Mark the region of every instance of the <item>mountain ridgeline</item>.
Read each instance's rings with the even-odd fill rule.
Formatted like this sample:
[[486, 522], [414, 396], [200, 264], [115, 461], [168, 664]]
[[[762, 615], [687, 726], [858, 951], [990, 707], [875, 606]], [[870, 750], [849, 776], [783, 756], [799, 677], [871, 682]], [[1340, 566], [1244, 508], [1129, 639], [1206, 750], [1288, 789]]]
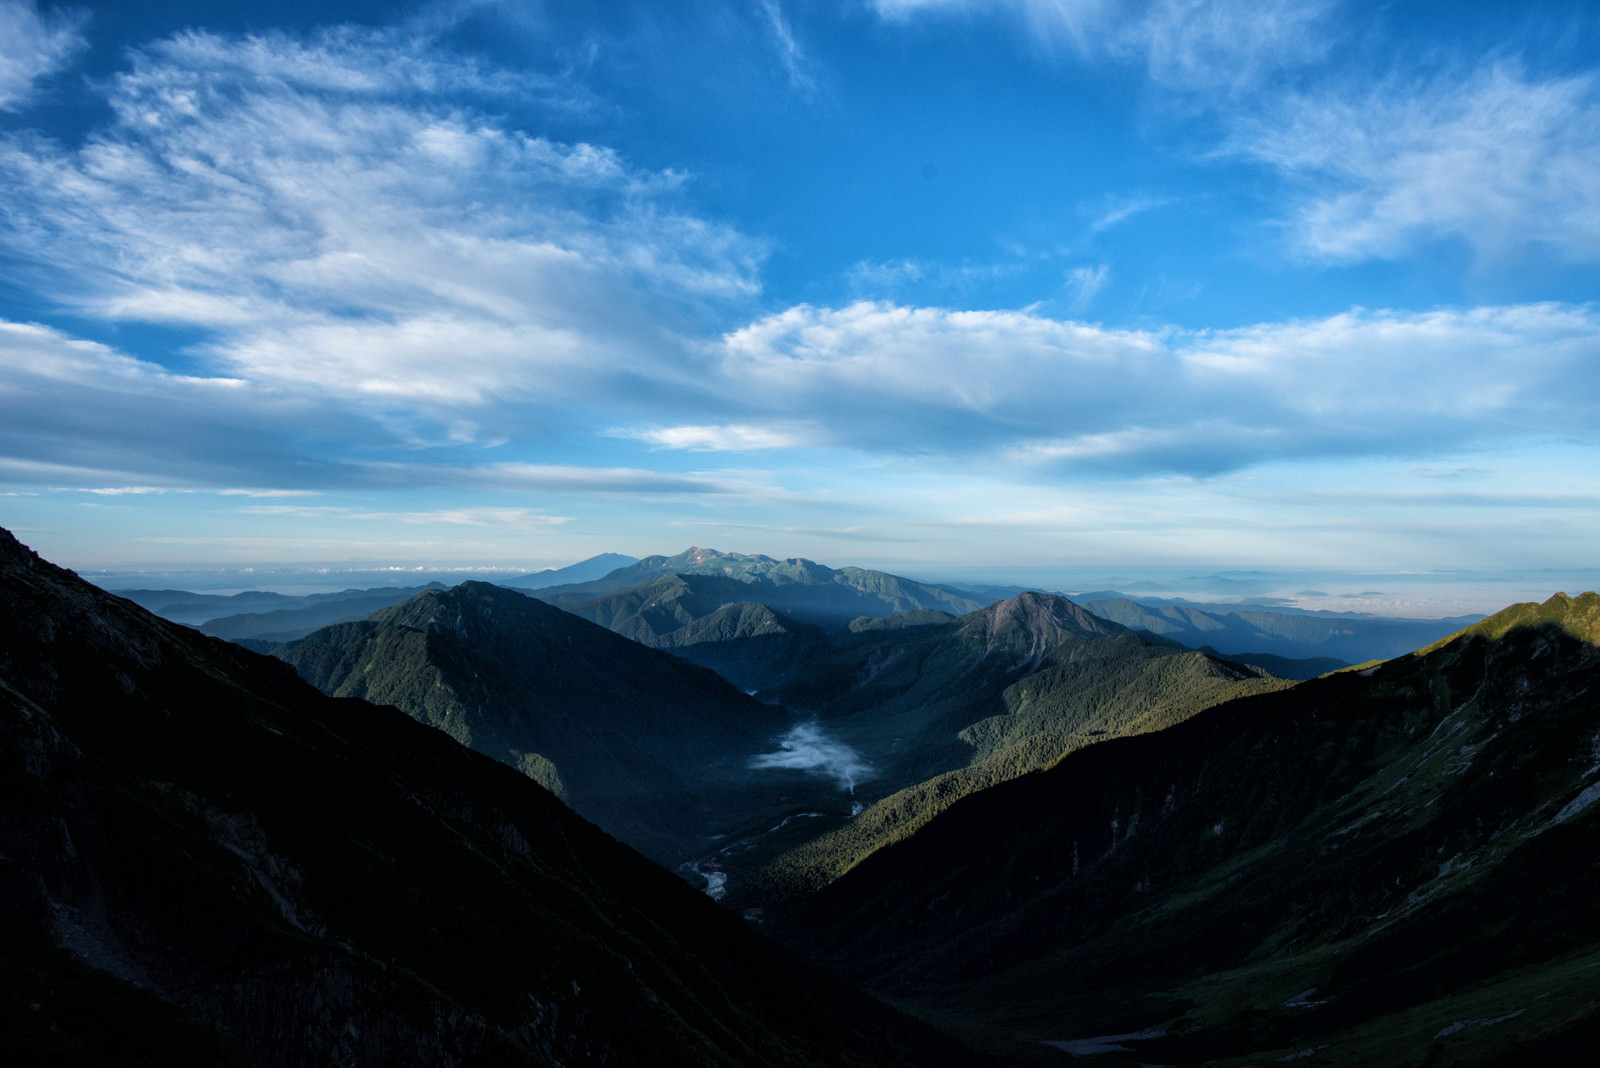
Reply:
[[[1117, 1062], [1173, 1064], [1514, 1064], [1587, 1062], [1600, 1029], [1592, 977], [1600, 966], [1600, 861], [1593, 846], [1600, 824], [1600, 598], [1593, 594], [1512, 608], [1416, 654], [1221, 705], [1167, 729], [1080, 749], [1046, 770], [970, 795], [794, 907], [779, 929], [788, 940], [876, 990], [1020, 1063], [1057, 1064], [1052, 1043]], [[1111, 1032], [1123, 1036], [1111, 1044], [1076, 1041]]]
[[477, 581], [446, 590], [424, 592], [359, 623], [337, 624], [273, 651], [322, 692], [397, 706], [415, 718], [531, 776], [618, 836], [662, 861], [677, 861], [693, 848], [750, 781], [747, 763], [790, 723], [784, 710], [750, 698], [707, 669], [628, 640], [522, 593]]
[[1183, 648], [1095, 616], [1064, 597], [1029, 592], [942, 624], [895, 630], [864, 629], [812, 665], [805, 677], [776, 692], [790, 706], [811, 712], [830, 732], [872, 760], [876, 775], [856, 792], [874, 801], [858, 817], [770, 861], [752, 894], [781, 897], [825, 884], [875, 850], [911, 834], [959, 797], [1051, 764], [1071, 751], [1111, 738], [1169, 727], [1221, 701], [1290, 685], [1260, 670]]
[[1, 530], [0, 537], [0, 881], [0, 1026], [8, 1065], [603, 1065], [899, 1065], [972, 1063], [957, 1045], [800, 965], [700, 894], [587, 823], [534, 782], [387, 707], [321, 695], [279, 662], [159, 619], [41, 560]]
[[803, 672], [815, 654], [827, 647], [829, 633], [848, 632], [852, 624], [910, 613], [938, 613], [945, 619], [981, 608], [981, 603], [954, 590], [857, 567], [834, 569], [805, 559], [781, 559], [693, 548], [674, 556], [651, 556], [593, 581], [534, 589], [533, 595], [647, 645], [668, 649], [718, 671], [744, 690], [766, 690]]

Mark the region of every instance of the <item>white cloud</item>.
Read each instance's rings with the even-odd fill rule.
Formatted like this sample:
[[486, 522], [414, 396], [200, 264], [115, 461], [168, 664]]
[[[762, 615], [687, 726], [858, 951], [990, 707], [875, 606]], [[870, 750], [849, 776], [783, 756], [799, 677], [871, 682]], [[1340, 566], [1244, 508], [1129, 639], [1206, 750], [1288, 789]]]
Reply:
[[803, 93], [816, 92], [817, 82], [810, 70], [810, 65], [799, 44], [777, 0], [760, 0], [760, 8], [765, 18], [775, 46], [792, 88]]
[[80, 31], [86, 19], [82, 14], [57, 12], [41, 13], [31, 0], [0, 0], [0, 111], [17, 111], [31, 100], [39, 80], [59, 70], [72, 60], [87, 45]]
[[688, 425], [664, 427], [621, 429], [613, 431], [613, 435], [647, 442], [663, 448], [696, 451], [746, 451], [798, 447], [817, 443], [814, 428], [792, 424], [773, 425], [727, 424], [723, 425]]
[[982, 15], [1001, 14], [1021, 22], [1036, 43], [1050, 51], [1064, 49], [1087, 58], [1106, 57], [1142, 65], [1155, 83], [1174, 89], [1230, 93], [1252, 87], [1278, 71], [1314, 63], [1324, 55], [1333, 35], [1331, 28], [1332, 0], [874, 0], [874, 8], [885, 21], [898, 22], [949, 14]]
[[1136, 196], [1123, 198], [1107, 197], [1093, 212], [1093, 217], [1088, 228], [1088, 235], [1093, 236], [1113, 228], [1141, 214], [1167, 206], [1175, 202], [1174, 198], [1154, 196]]
[[1109, 279], [1109, 265], [1100, 264], [1094, 267], [1075, 267], [1067, 273], [1066, 284], [1068, 295], [1068, 310], [1075, 315], [1080, 315], [1090, 307]]
[[[75, 339], [43, 326], [0, 321], [0, 482], [79, 487], [101, 495], [126, 495], [209, 487], [224, 495], [262, 498], [312, 495], [320, 488], [422, 489], [670, 497], [681, 498], [766, 492], [748, 472], [674, 473], [637, 468], [508, 462], [481, 464], [355, 461], [350, 456], [406, 454], [409, 442], [379, 422], [353, 415], [342, 406], [233, 380], [179, 375], [94, 342]], [[506, 516], [531, 523], [533, 513], [475, 511], [450, 513], [462, 524]], [[261, 504], [256, 514], [307, 513], [308, 506]], [[319, 456], [306, 455], [301, 444], [314, 427]], [[439, 512], [432, 521], [450, 522]]]
[[[0, 447], [8, 479], [56, 484], [162, 486], [207, 484], [229, 486], [281, 477], [291, 468], [307, 478], [323, 477], [333, 464], [308, 459], [293, 444], [304, 425], [331, 418], [328, 408], [312, 399], [285, 397], [235, 379], [176, 374], [98, 343], [73, 338], [41, 325], [0, 321]], [[362, 429], [355, 436], [384, 437]]]
[[1495, 257], [1525, 246], [1545, 249], [1571, 261], [1592, 262], [1600, 258], [1600, 82], [1592, 75], [1538, 80], [1504, 65], [1462, 77], [1437, 76], [1427, 80], [1392, 78], [1373, 86], [1293, 96], [1261, 117], [1239, 122], [1225, 151], [1271, 165], [1296, 184], [1301, 198], [1290, 222], [1297, 245], [1308, 254], [1337, 261], [1404, 255], [1420, 242], [1459, 237], [1483, 255]]
[[8, 186], [7, 244], [37, 269], [26, 281], [94, 316], [199, 327], [213, 334], [204, 352], [232, 374], [259, 384], [431, 410], [531, 399], [557, 404], [570, 389], [675, 349], [674, 332], [756, 292], [760, 245], [680, 207], [683, 173], [637, 168], [608, 148], [528, 136], [468, 104], [472, 94], [537, 92], [539, 85], [434, 52], [397, 33], [342, 29], [301, 42], [279, 35], [238, 39], [191, 32], [148, 47], [109, 86], [114, 121], [74, 150], [25, 136], [0, 140], [0, 177]]
[[1353, 311], [1337, 316], [1216, 331], [1129, 331], [1056, 320], [1024, 312], [966, 312], [865, 303], [834, 309], [798, 306], [726, 336], [722, 376], [771, 415], [810, 418], [833, 442], [871, 449], [999, 456], [1068, 468], [1211, 474], [1279, 458], [1363, 455], [1429, 455], [1482, 443], [1559, 436], [1594, 439], [1600, 410], [1600, 312], [1590, 306], [1544, 304], [1415, 313]]
[[1112, 51], [1143, 59], [1153, 81], [1171, 88], [1236, 92], [1251, 88], [1275, 72], [1302, 67], [1322, 59], [1333, 36], [1331, 25], [1333, 0], [1157, 0], [1113, 37]]

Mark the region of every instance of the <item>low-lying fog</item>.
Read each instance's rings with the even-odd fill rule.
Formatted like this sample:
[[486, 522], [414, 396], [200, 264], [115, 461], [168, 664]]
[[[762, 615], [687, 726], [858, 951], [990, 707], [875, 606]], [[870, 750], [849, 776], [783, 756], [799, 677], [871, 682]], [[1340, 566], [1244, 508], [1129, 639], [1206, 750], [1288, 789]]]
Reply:
[[842, 789], [852, 792], [856, 784], [872, 778], [875, 770], [854, 748], [826, 734], [822, 726], [814, 720], [798, 724], [776, 739], [779, 749], [775, 752], [758, 755], [751, 760], [750, 767], [754, 769], [782, 768], [799, 770], [835, 780]]

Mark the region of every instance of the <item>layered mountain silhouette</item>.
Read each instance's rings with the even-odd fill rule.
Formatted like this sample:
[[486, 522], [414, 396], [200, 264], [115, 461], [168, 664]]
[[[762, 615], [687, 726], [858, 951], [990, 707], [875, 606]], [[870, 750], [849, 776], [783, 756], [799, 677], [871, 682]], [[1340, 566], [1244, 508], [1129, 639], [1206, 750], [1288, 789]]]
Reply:
[[[1286, 677], [1309, 678], [1341, 666], [1402, 655], [1480, 620], [1481, 615], [1429, 620], [1377, 617], [1368, 615], [1319, 611], [1295, 611], [1251, 605], [1218, 605], [1163, 602], [1145, 603], [1116, 594], [1086, 594], [1078, 600], [1097, 615], [1197, 648], [1214, 648], [1237, 660], [1261, 665]], [[1303, 666], [1281, 659], [1313, 661]]]
[[[258, 590], [229, 595], [203, 594], [180, 590], [116, 589], [112, 591], [170, 620], [197, 627], [205, 633], [242, 642], [259, 651], [267, 645], [297, 639], [321, 627], [340, 622], [359, 620], [380, 609], [398, 603], [428, 589], [445, 589], [443, 583], [431, 582], [424, 585], [345, 590], [336, 592], [294, 595]], [[511, 587], [586, 581], [636, 561], [633, 557], [606, 552], [569, 566], [526, 575], [506, 582]]]
[[752, 782], [748, 765], [791, 721], [785, 710], [750, 698], [705, 668], [636, 643], [515, 590], [469, 581], [449, 590], [431, 590], [376, 613], [368, 620], [325, 628], [273, 651], [323, 692], [390, 704], [542, 782], [583, 814], [664, 863], [682, 860], [725, 820], [734, 793], [743, 804], [760, 804], [745, 792]]
[[776, 692], [790, 707], [808, 712], [873, 765], [873, 777], [856, 791], [875, 802], [856, 818], [773, 861], [754, 893], [781, 896], [822, 885], [882, 846], [909, 835], [958, 798], [1057, 761], [1068, 752], [1115, 737], [1165, 728], [1221, 701], [1290, 685], [1261, 670], [1190, 650], [1102, 619], [1064, 597], [1028, 592], [948, 622], [901, 628], [865, 628], [812, 666], [802, 678]]
[[961, 799], [906, 839], [869, 857], [791, 912], [786, 937], [885, 995], [980, 1041], [1016, 1063], [1059, 1063], [1051, 1044], [1108, 1061], [1175, 1065], [1295, 1062], [1360, 1065], [1587, 1063], [1600, 1028], [1593, 978], [1600, 966], [1600, 861], [1593, 847], [1600, 825], [1600, 597], [1593, 594], [1513, 607], [1419, 653], [1218, 706], [1166, 729], [1080, 749], [1050, 768]]
[[792, 961], [700, 894], [586, 823], [535, 782], [388, 707], [322, 696], [281, 663], [161, 620], [52, 566], [0, 533], [0, 894], [0, 1011], [7, 1064], [506, 1065], [883, 1065], [969, 1063], [957, 1047]]
[[251, 591], [230, 595], [200, 594], [185, 591], [132, 589], [112, 591], [169, 620], [196, 627], [204, 633], [237, 641], [253, 641], [258, 644], [292, 640], [323, 626], [337, 622], [362, 619], [374, 611], [410, 598], [425, 590], [446, 588], [440, 583], [431, 583], [419, 586], [349, 589], [337, 592], [294, 596], [262, 591]]
[[798, 675], [828, 643], [828, 635], [872, 620], [908, 613], [962, 614], [982, 606], [977, 601], [952, 589], [853, 566], [835, 569], [804, 559], [785, 559], [693, 548], [674, 556], [651, 556], [594, 581], [539, 588], [533, 595], [640, 642], [672, 651], [718, 671], [742, 689], [764, 691]]

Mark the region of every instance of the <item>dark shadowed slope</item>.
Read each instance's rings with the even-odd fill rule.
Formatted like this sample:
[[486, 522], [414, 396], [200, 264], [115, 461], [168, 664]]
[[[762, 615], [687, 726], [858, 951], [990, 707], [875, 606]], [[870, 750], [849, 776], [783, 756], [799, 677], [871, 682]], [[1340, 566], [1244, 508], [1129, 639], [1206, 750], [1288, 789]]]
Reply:
[[510, 1065], [806, 1065], [963, 1063], [966, 1058], [883, 1010], [791, 963], [740, 922], [582, 820], [527, 778], [388, 708], [321, 696], [280, 663], [161, 620], [40, 560], [2, 531], [0, 535], [0, 942], [0, 1032], [7, 1064]]
[[750, 780], [748, 764], [791, 719], [783, 709], [747, 697], [709, 670], [641, 645], [519, 592], [480, 582], [468, 582], [446, 591], [431, 591], [377, 613], [368, 621], [332, 626], [274, 651], [325, 693], [387, 703], [540, 781], [608, 830], [663, 861], [679, 861], [696, 847], [727, 803], [724, 791], [741, 788]]
[[1019, 1058], [1055, 1057], [1042, 1042], [1150, 1029], [1162, 1032], [1108, 1058], [1172, 1065], [1270, 1063], [1297, 1057], [1310, 1064], [1586, 1063], [1598, 1025], [1595, 977], [1600, 971], [1600, 682], [1600, 596], [1516, 606], [1416, 655], [1226, 704], [1164, 731], [1085, 748], [1050, 769], [963, 799], [906, 841], [880, 851], [815, 897], [786, 931], [876, 989]]
[[873, 803], [856, 818], [774, 859], [751, 892], [768, 900], [821, 885], [887, 843], [906, 836], [962, 796], [1054, 762], [1067, 752], [1114, 737], [1167, 727], [1223, 700], [1290, 685], [1257, 670], [1180, 647], [1098, 618], [1064, 597], [1029, 592], [941, 625], [892, 631], [865, 630], [778, 694], [793, 707], [812, 710], [829, 731], [864, 755], [875, 774], [856, 793]]

